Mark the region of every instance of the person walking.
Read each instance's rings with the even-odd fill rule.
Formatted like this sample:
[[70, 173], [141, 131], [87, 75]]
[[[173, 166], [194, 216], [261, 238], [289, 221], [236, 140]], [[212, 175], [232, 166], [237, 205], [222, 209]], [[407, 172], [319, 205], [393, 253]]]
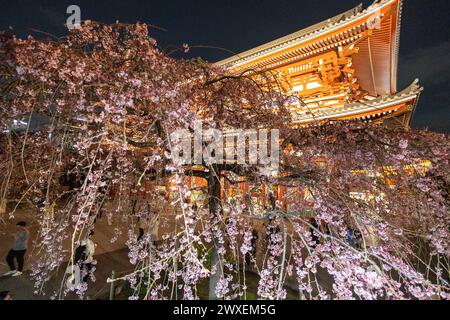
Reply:
[[279, 226], [277, 224], [276, 226], [272, 224], [273, 222], [273, 218], [271, 217], [269, 217], [269, 219], [266, 234], [266, 239], [269, 243], [271, 246], [275, 244], [275, 242], [273, 238], [273, 236], [277, 234], [281, 231]]
[[146, 229], [147, 231], [150, 223], [148, 217], [139, 217], [138, 227], [139, 229], [139, 235], [137, 239], [137, 241], [140, 241], [143, 237], [145, 233]]
[[89, 274], [92, 269], [95, 251], [95, 248], [97, 244], [95, 243], [94, 242], [92, 238], [94, 234], [94, 231], [90, 231], [86, 240], [82, 241], [81, 246], [85, 246], [85, 252], [84, 260], [82, 263], [82, 269], [84, 270], [83, 274], [84, 274], [82, 281], [86, 283], [89, 277]]
[[259, 238], [259, 234], [257, 230], [254, 227], [252, 230], [251, 242], [250, 244], [252, 249], [251, 252], [246, 253], [245, 258], [246, 265], [250, 266], [251, 264], [252, 256], [255, 261], [256, 261], [257, 247], [257, 243]]
[[311, 226], [310, 229], [311, 237], [312, 243], [313, 241], [312, 248], [314, 248], [314, 250], [319, 243], [320, 245], [320, 238], [319, 234], [320, 230], [319, 226], [315, 218], [311, 218], [310, 222]]
[[356, 248], [356, 241], [355, 230], [349, 227], [347, 227], [346, 240], [349, 245], [354, 248]]
[[155, 214], [155, 215], [151, 222], [151, 234], [153, 245], [156, 245], [157, 239], [158, 241], [159, 225], [159, 215]]
[[[27, 250], [29, 236], [29, 232], [26, 226], [26, 221], [21, 221], [17, 223], [17, 230], [14, 236], [14, 241], [13, 245], [6, 258], [6, 261], [10, 269], [4, 276], [19, 276], [23, 273], [24, 261], [24, 257]], [[14, 259], [16, 260], [18, 265], [16, 270]]]

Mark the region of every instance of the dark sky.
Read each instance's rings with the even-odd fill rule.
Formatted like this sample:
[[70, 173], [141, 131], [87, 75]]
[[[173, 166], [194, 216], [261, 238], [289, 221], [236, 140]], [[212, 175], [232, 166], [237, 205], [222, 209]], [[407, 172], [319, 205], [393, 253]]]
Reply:
[[[80, 5], [82, 20], [90, 19], [106, 23], [119, 21], [132, 23], [138, 21], [145, 22], [165, 29], [168, 31], [152, 30], [152, 35], [157, 39], [160, 46], [168, 50], [172, 45], [179, 46], [183, 44], [220, 47], [238, 53], [324, 20], [338, 14], [359, 4], [361, 0], [192, 0], [149, 0], [145, 1], [126, 0], [0, 0], [0, 30], [6, 30], [11, 26], [14, 33], [21, 37], [31, 34], [39, 36], [29, 28], [37, 29], [60, 36], [65, 34], [64, 24], [67, 18], [66, 9], [70, 4]], [[413, 122], [414, 127], [428, 128], [435, 131], [450, 133], [450, 0], [404, 0], [401, 37], [398, 88], [402, 89], [411, 83], [415, 78], [419, 78], [425, 90], [421, 97]], [[193, 48], [186, 57], [200, 56], [212, 62], [228, 57], [230, 53], [219, 49]], [[363, 4], [366, 8], [372, 1], [363, 0]]]

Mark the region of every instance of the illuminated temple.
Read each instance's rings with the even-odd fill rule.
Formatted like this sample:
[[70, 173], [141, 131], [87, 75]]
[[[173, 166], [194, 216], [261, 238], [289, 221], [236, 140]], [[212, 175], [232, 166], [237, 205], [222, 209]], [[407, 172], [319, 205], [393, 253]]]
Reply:
[[[320, 23], [221, 61], [216, 64], [225, 68], [235, 75], [251, 74], [257, 77], [262, 74], [274, 78], [285, 95], [294, 97], [289, 104], [294, 127], [308, 126], [328, 122], [358, 119], [390, 126], [409, 126], [422, 89], [416, 79], [408, 88], [397, 89], [397, 76], [402, 6], [402, 0], [378, 0], [366, 9], [359, 6]], [[253, 186], [248, 182], [232, 184], [223, 178], [223, 197], [241, 199], [247, 204], [246, 195], [251, 198], [255, 213], [264, 211], [267, 206], [269, 194], [273, 195], [279, 207], [289, 212], [296, 211], [295, 204], [300, 197], [313, 205], [313, 200], [307, 189], [291, 182], [291, 187], [286, 187], [281, 184]]]
[[[293, 120], [292, 127], [308, 126], [328, 122], [355, 119], [396, 126], [409, 126], [422, 89], [416, 80], [410, 86], [399, 91], [397, 87], [397, 76], [402, 0], [379, 0], [366, 9], [359, 6], [325, 21], [216, 63], [236, 75], [251, 73], [255, 78], [263, 74], [275, 77], [285, 95], [301, 98], [292, 100], [289, 105]], [[252, 214], [263, 213], [273, 198], [278, 207], [290, 212], [308, 215], [308, 211], [297, 212], [296, 205], [299, 199], [312, 206], [314, 202], [307, 188], [294, 181], [290, 181], [289, 186], [277, 183], [271, 185], [255, 184], [231, 172], [227, 172], [228, 179], [221, 178], [221, 198], [250, 204]], [[206, 199], [207, 181], [202, 178], [191, 176], [187, 183], [192, 193], [191, 201], [201, 204]], [[173, 184], [169, 182], [166, 186], [159, 186], [161, 192], [171, 201], [175, 201], [178, 197]]]
[[409, 126], [416, 105], [421, 91], [417, 79], [408, 87], [398, 92], [397, 83], [397, 74], [402, 4], [402, 0], [378, 0], [366, 9], [359, 6], [325, 21], [216, 63], [237, 75], [249, 72], [268, 72], [277, 78], [285, 94], [301, 97], [291, 103], [290, 108], [294, 126], [302, 126], [325, 121], [335, 121], [353, 119]]

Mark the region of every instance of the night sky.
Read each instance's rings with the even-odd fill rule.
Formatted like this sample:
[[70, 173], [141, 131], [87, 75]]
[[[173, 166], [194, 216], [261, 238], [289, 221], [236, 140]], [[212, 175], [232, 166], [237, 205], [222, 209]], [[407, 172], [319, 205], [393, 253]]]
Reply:
[[[72, 4], [80, 5], [82, 21], [88, 19], [111, 24], [117, 20], [132, 23], [139, 20], [166, 30], [151, 29], [152, 36], [156, 38], [161, 48], [167, 52], [187, 42], [193, 48], [189, 53], [180, 57], [200, 56], [209, 61], [214, 62], [227, 57], [233, 52], [238, 53], [330, 18], [359, 4], [361, 0], [221, 0], [193, 0], [189, 1], [159, 0], [138, 1], [134, 0], [56, 0], [52, 1], [34, 0], [0, 0], [0, 30], [9, 30], [12, 26], [12, 32], [22, 38], [30, 34], [36, 37], [43, 37], [29, 28], [33, 28], [59, 36], [67, 34], [64, 25], [67, 19], [66, 8]], [[421, 97], [413, 122], [413, 127], [426, 128], [441, 132], [450, 133], [450, 0], [404, 0], [400, 49], [398, 88], [400, 90], [409, 85], [415, 78], [419, 78], [425, 90]], [[370, 0], [362, 1], [365, 7], [371, 4]]]

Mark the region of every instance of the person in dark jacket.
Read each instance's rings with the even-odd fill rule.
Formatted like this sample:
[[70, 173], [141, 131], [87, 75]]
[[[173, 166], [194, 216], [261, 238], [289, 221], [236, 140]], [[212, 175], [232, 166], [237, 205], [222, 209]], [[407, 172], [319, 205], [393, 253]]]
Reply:
[[320, 230], [319, 226], [315, 218], [312, 218], [311, 221], [311, 225], [312, 227], [310, 228], [311, 238], [313, 242], [313, 248], [315, 248], [320, 242], [320, 238], [317, 231], [315, 230]]

